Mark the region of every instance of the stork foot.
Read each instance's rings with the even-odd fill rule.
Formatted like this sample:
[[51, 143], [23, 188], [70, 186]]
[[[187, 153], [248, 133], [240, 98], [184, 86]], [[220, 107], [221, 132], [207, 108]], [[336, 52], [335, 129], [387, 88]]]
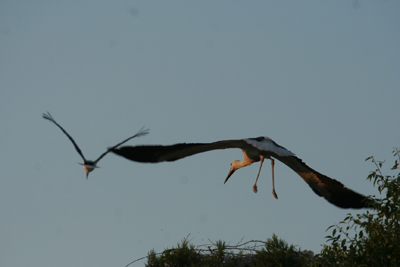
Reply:
[[272, 193], [275, 198], [278, 199], [278, 197], [274, 189], [273, 189]]
[[258, 192], [258, 189], [256, 184], [254, 184], [253, 187], [253, 192], [256, 193]]

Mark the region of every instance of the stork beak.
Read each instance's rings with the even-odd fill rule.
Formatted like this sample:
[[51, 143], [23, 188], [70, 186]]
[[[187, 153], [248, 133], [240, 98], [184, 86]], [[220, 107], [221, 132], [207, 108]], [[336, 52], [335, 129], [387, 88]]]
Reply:
[[224, 183], [225, 184], [233, 173], [235, 172], [235, 170], [231, 168], [228, 174], [228, 175], [225, 180]]
[[88, 179], [88, 177], [89, 173], [95, 169], [95, 168], [99, 168], [99, 167], [92, 164], [87, 164], [77, 163], [81, 165], [82, 165], [86, 173], [86, 179]]

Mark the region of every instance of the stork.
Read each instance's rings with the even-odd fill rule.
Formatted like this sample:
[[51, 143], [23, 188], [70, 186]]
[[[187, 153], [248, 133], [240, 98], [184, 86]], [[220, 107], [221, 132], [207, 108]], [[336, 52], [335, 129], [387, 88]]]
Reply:
[[226, 183], [233, 173], [240, 168], [251, 165], [252, 163], [260, 161], [260, 164], [256, 180], [253, 186], [253, 191], [257, 193], [257, 183], [258, 179], [264, 159], [270, 159], [272, 167], [272, 192], [275, 198], [278, 198], [275, 191], [274, 180], [274, 158], [282, 162], [298, 174], [311, 188], [318, 196], [323, 197], [332, 204], [342, 208], [358, 208], [369, 207], [365, 196], [347, 188], [343, 184], [316, 171], [308, 166], [292, 152], [276, 143], [271, 139], [267, 137], [252, 138], [233, 140], [225, 140], [209, 143], [182, 143], [171, 145], [146, 145], [117, 147], [109, 149], [114, 153], [133, 161], [142, 162], [153, 163], [178, 160], [195, 154], [213, 150], [232, 148], [240, 148], [244, 155], [243, 161], [235, 160], [231, 163], [230, 170], [226, 178], [224, 183]]
[[59, 127], [62, 131], [69, 139], [73, 144], [76, 150], [83, 160], [83, 163], [77, 163], [81, 165], [82, 165], [86, 173], [86, 179], [88, 179], [88, 174], [96, 168], [100, 168], [99, 167], [95, 165], [107, 154], [113, 149], [114, 149], [128, 141], [133, 138], [143, 136], [148, 134], [149, 133], [149, 129], [147, 129], [143, 130], [144, 126], [134, 135], [117, 144], [114, 146], [109, 148], [94, 161], [86, 160], [81, 150], [76, 143], [72, 137], [56, 122], [49, 112], [42, 114], [43, 118], [48, 120], [52, 122]]

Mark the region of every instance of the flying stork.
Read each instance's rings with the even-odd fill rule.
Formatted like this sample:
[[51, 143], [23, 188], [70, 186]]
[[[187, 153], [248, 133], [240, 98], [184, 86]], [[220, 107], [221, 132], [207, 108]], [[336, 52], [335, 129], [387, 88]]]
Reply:
[[361, 208], [370, 206], [365, 202], [366, 197], [354, 191], [347, 188], [341, 183], [318, 172], [308, 166], [292, 152], [276, 143], [271, 139], [267, 137], [252, 138], [235, 140], [225, 140], [209, 143], [182, 143], [171, 145], [145, 145], [116, 147], [109, 149], [114, 153], [133, 161], [141, 162], [154, 163], [166, 161], [173, 161], [187, 157], [195, 154], [218, 149], [236, 148], [240, 148], [244, 155], [243, 161], [235, 160], [231, 163], [230, 170], [226, 178], [224, 183], [226, 183], [232, 174], [237, 170], [243, 167], [251, 165], [252, 163], [260, 161], [260, 165], [255, 183], [252, 190], [257, 193], [257, 182], [264, 159], [270, 159], [272, 167], [272, 191], [275, 198], [277, 197], [274, 186], [274, 158], [282, 162], [302, 177], [315, 193], [335, 205], [342, 208]]
[[102, 154], [94, 161], [86, 160], [81, 150], [76, 143], [72, 137], [56, 122], [49, 112], [48, 111], [46, 115], [45, 113], [42, 114], [43, 118], [48, 120], [52, 122], [60, 128], [73, 144], [76, 150], [83, 160], [83, 163], [77, 163], [81, 165], [82, 165], [86, 173], [86, 179], [88, 179], [88, 174], [96, 168], [100, 168], [99, 167], [95, 165], [108, 153], [113, 149], [114, 149], [128, 141], [133, 138], [143, 136], [148, 134], [149, 133], [149, 129], [147, 129], [143, 130], [144, 127], [141, 128], [138, 133], [117, 144], [114, 146], [107, 149], [107, 151]]

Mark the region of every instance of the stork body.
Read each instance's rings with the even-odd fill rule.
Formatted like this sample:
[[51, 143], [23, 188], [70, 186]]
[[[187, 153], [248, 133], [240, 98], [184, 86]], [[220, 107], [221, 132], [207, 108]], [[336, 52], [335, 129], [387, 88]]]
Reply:
[[110, 149], [113, 153], [117, 154], [133, 161], [153, 163], [168, 161], [173, 161], [184, 158], [188, 156], [213, 150], [233, 148], [240, 148], [244, 155], [243, 161], [235, 160], [231, 163], [231, 167], [227, 177], [225, 183], [236, 170], [256, 162], [260, 161], [260, 165], [255, 184], [253, 186], [253, 191], [257, 193], [257, 188], [256, 184], [259, 176], [264, 159], [270, 159], [272, 168], [273, 196], [277, 198], [274, 187], [274, 158], [282, 162], [298, 174], [311, 188], [317, 195], [323, 197], [331, 203], [342, 208], [358, 208], [369, 207], [364, 201], [366, 197], [343, 186], [343, 184], [316, 171], [308, 166], [292, 152], [274, 142], [273, 140], [267, 137], [252, 138], [233, 140], [226, 140], [209, 143], [183, 143], [165, 146], [161, 145], [152, 145], [126, 146]]
[[52, 122], [61, 129], [63, 133], [67, 136], [74, 146], [79, 155], [83, 158], [83, 163], [78, 164], [82, 165], [86, 173], [86, 178], [88, 178], [89, 173], [95, 169], [100, 167], [96, 166], [99, 161], [107, 154], [113, 149], [114, 149], [128, 141], [133, 138], [143, 136], [148, 134], [149, 130], [147, 129], [143, 130], [144, 126], [143, 128], [139, 130], [139, 132], [132, 136], [119, 143], [114, 146], [109, 148], [94, 161], [88, 160], [85, 158], [81, 150], [72, 137], [56, 122], [49, 112], [47, 114], [43, 113], [42, 116], [43, 118], [48, 120]]

